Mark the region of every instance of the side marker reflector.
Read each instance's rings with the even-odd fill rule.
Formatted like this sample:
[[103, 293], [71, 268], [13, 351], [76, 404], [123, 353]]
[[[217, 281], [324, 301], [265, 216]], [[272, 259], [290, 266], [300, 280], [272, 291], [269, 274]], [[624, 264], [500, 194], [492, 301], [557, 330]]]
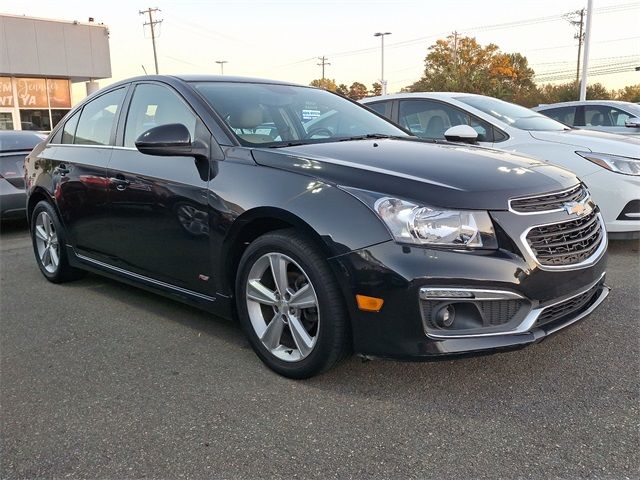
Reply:
[[362, 295], [357, 294], [356, 297], [358, 308], [363, 311], [374, 312], [379, 312], [383, 306], [384, 300], [380, 298], [373, 297]]

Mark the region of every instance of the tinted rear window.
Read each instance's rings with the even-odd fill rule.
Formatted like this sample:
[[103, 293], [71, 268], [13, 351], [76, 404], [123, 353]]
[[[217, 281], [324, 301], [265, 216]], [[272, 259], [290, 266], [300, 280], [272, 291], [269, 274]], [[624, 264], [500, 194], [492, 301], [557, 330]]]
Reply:
[[24, 151], [31, 150], [46, 137], [34, 133], [28, 132], [8, 132], [0, 132], [0, 152], [17, 151]]

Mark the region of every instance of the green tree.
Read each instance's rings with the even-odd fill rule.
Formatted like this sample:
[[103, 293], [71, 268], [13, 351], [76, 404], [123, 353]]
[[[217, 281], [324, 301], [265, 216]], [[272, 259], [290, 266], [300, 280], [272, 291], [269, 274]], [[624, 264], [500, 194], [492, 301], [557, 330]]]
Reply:
[[374, 82], [370, 91], [370, 94], [373, 96], [378, 96], [382, 94], [382, 85], [378, 82]]
[[640, 83], [635, 85], [631, 85], [627, 86], [620, 90], [615, 93], [615, 99], [619, 100], [631, 102], [640, 102]]
[[[554, 103], [579, 100], [579, 88], [577, 82], [569, 82], [561, 84], [546, 84], [539, 87], [539, 92], [537, 98], [538, 104], [543, 103]], [[595, 99], [604, 100], [613, 98], [615, 96], [600, 83], [587, 85], [586, 94], [586, 99]]]
[[533, 81], [535, 72], [529, 66], [526, 57], [518, 53], [509, 54], [501, 51], [497, 45], [493, 44], [482, 46], [473, 37], [459, 37], [455, 42], [453, 34], [445, 39], [440, 39], [430, 46], [425, 61], [425, 70], [422, 78], [412, 85], [403, 89], [409, 91], [454, 91], [484, 94], [510, 100], [525, 97], [537, 89]]
[[359, 100], [367, 96], [368, 92], [367, 86], [359, 82], [354, 82], [349, 88], [348, 97], [354, 100]]
[[339, 84], [335, 92], [343, 96], [347, 97], [349, 93], [349, 90], [346, 84], [340, 83], [342, 84]]
[[331, 79], [323, 78], [325, 79], [316, 79], [311, 82], [310, 81], [310, 86], [321, 88], [327, 90], [334, 92], [336, 91], [338, 87], [336, 84], [335, 80]]

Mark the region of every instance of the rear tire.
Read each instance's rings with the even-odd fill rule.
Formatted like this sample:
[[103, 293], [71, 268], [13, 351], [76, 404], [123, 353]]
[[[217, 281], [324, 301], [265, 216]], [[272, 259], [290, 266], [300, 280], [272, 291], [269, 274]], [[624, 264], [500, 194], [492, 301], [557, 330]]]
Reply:
[[236, 279], [236, 302], [240, 323], [254, 350], [262, 361], [274, 371], [286, 377], [297, 379], [308, 378], [326, 371], [347, 355], [351, 344], [350, 327], [346, 308], [338, 285], [322, 253], [309, 239], [293, 230], [286, 229], [266, 234], [257, 239], [248, 246], [240, 261]]
[[84, 271], [71, 267], [68, 261], [64, 231], [61, 223], [55, 210], [49, 202], [43, 200], [36, 205], [31, 216], [31, 235], [34, 252], [38, 266], [47, 280], [54, 283], [61, 283], [77, 279], [84, 275]]

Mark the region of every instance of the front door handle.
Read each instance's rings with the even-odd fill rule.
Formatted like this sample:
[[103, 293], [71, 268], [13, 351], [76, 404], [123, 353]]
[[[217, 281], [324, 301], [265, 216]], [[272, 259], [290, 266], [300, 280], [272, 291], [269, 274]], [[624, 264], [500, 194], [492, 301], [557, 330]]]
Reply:
[[109, 178], [109, 183], [114, 184], [117, 190], [121, 191], [125, 190], [130, 183], [129, 181], [125, 179], [123, 175], [116, 175], [118, 176]]

